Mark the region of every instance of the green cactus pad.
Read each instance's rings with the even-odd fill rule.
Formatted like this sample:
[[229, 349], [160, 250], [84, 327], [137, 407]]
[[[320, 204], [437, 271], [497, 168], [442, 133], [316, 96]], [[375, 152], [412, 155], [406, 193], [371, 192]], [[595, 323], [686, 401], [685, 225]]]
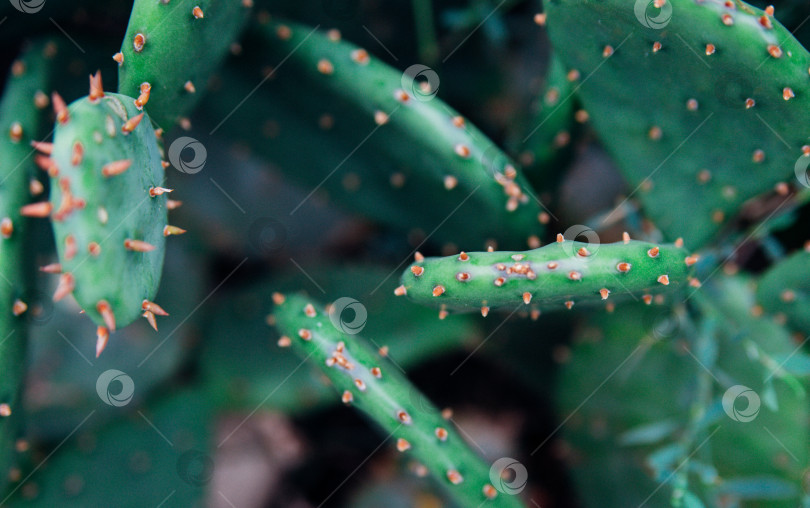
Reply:
[[496, 239], [505, 248], [526, 248], [528, 236], [543, 234], [538, 218], [541, 207], [531, 196], [529, 184], [504, 153], [469, 122], [435, 96], [436, 90], [423, 90], [417, 82], [424, 77], [431, 86], [437, 86], [439, 76], [424, 66], [418, 78], [409, 77], [353, 44], [341, 40], [336, 31], [324, 32], [296, 24], [268, 23], [245, 45], [242, 66], [273, 73], [266, 78], [257, 72], [252, 78], [260, 87], [238, 80], [228, 81], [219, 97], [233, 96], [210, 106], [208, 113], [219, 123], [217, 132], [250, 141], [250, 146], [275, 163], [291, 178], [305, 185], [305, 193], [326, 192], [330, 198], [379, 222], [421, 232], [421, 238], [432, 233], [432, 240], [483, 249], [486, 238]]
[[101, 313], [106, 304], [113, 313], [116, 326], [126, 326], [142, 314], [144, 300], [152, 300], [158, 288], [164, 255], [164, 228], [167, 224], [167, 194], [161, 194], [164, 172], [155, 132], [146, 115], [131, 132], [125, 132], [137, 119], [139, 113], [129, 96], [107, 94], [97, 99], [83, 98], [70, 105], [62, 122], [58, 115], [50, 163], [58, 174], [52, 175], [51, 214], [62, 273], [56, 299], [63, 297], [72, 288], [76, 300], [94, 322], [112, 331], [116, 328]]
[[[216, 468], [213, 445], [215, 426], [213, 409], [205, 393], [192, 387], [163, 394], [147, 406], [132, 409], [128, 417], [122, 417], [101, 429], [92, 428], [100, 417], [97, 410], [85, 411], [81, 423], [72, 427], [76, 435], [68, 439], [41, 463], [23, 483], [19, 483], [7, 499], [10, 506], [31, 508], [54, 506], [69, 508], [111, 506], [134, 508], [146, 506], [181, 507], [203, 507]], [[119, 413], [130, 409], [121, 407]], [[104, 405], [97, 399], [97, 405]]]
[[523, 506], [518, 497], [499, 493], [490, 482], [490, 467], [473, 452], [453, 426], [407, 379], [396, 367], [360, 336], [347, 333], [334, 326], [328, 313], [301, 295], [277, 296], [273, 315], [277, 328], [284, 335], [281, 344], [289, 345], [301, 356], [309, 360], [327, 376], [345, 403], [355, 407], [382, 427], [400, 451], [408, 452], [421, 462], [434, 477], [461, 506]]
[[135, 0], [132, 12], [120, 53], [115, 57], [121, 60], [119, 70], [119, 92], [137, 98], [141, 95], [143, 82], [151, 85], [145, 109], [157, 124], [167, 129], [173, 126], [181, 116], [188, 115], [204, 93], [211, 75], [219, 66], [231, 45], [236, 41], [247, 17], [250, 3], [237, 0], [179, 0], [167, 1]]
[[561, 177], [562, 173], [555, 163], [559, 160], [563, 149], [569, 146], [574, 124], [574, 112], [577, 100], [573, 95], [575, 83], [570, 80], [565, 66], [556, 52], [552, 52], [546, 76], [545, 86], [537, 101], [535, 108], [526, 125], [521, 128], [519, 133], [512, 133], [513, 138], [510, 144], [521, 154], [520, 159], [528, 159], [525, 172], [535, 188], [549, 189], [550, 185]]
[[13, 64], [0, 104], [0, 373], [0, 485], [0, 492], [4, 491], [15, 461], [15, 441], [19, 437], [22, 407], [19, 403], [25, 368], [27, 333], [25, 324], [28, 305], [26, 291], [28, 286], [26, 274], [29, 270], [32, 260], [25, 252], [26, 219], [20, 213], [21, 207], [30, 201], [29, 183], [35, 172], [30, 143], [37, 136], [44, 122], [42, 109], [47, 102], [47, 96], [42, 95], [49, 82], [50, 55], [45, 51], [48, 43], [38, 43], [31, 46], [22, 57]]
[[[255, 340], [268, 334], [266, 320], [273, 290], [292, 291], [310, 282], [298, 271], [280, 273], [270, 278], [258, 280], [250, 288], [222, 294], [206, 326], [201, 357], [201, 371], [205, 374], [206, 386], [227, 409], [253, 409], [258, 406], [291, 414], [307, 412], [337, 402], [329, 388], [323, 385], [320, 375], [307, 369], [296, 369], [298, 362], [293, 352], [274, 346], [279, 337], [272, 328], [270, 339]], [[391, 291], [396, 284], [393, 276], [381, 287], [376, 287], [391, 274], [391, 268], [367, 264], [359, 265], [326, 265], [307, 268], [307, 274], [323, 288], [325, 301], [354, 296], [366, 312], [367, 320], [362, 332], [367, 337], [385, 337], [385, 343], [377, 342], [389, 348], [389, 357], [404, 369], [414, 367], [460, 349], [468, 341], [483, 337], [472, 316], [459, 316], [451, 320], [437, 320], [434, 310], [413, 304], [405, 306], [399, 305]], [[420, 340], [415, 348], [414, 338], [417, 334]], [[275, 390], [284, 381], [284, 389]]]
[[582, 78], [577, 92], [602, 140], [618, 162], [630, 186], [630, 196], [640, 199], [648, 215], [670, 240], [681, 236], [692, 246], [702, 246], [733, 221], [743, 202], [773, 189], [778, 182], [793, 181], [795, 165], [810, 154], [806, 121], [810, 109], [809, 54], [776, 19], [742, 2], [667, 0], [659, 10], [650, 2], [618, 0], [546, 0], [549, 36], [565, 64]]
[[760, 305], [768, 312], [786, 319], [789, 326], [805, 335], [810, 334], [810, 250], [806, 249], [795, 253], [781, 261], [765, 273], [758, 282], [757, 299]]
[[566, 240], [561, 235], [556, 243], [525, 252], [476, 252], [438, 258], [426, 258], [412, 264], [402, 275], [399, 293], [405, 294], [418, 303], [440, 306], [449, 310], [470, 310], [480, 308], [484, 314], [491, 308], [514, 307], [525, 304], [527, 308], [548, 310], [570, 308], [575, 304], [599, 302], [616, 296], [651, 300], [652, 295], [682, 288], [688, 283], [690, 267], [696, 260], [684, 249], [671, 244], [661, 245], [631, 240], [609, 244], [596, 245]]

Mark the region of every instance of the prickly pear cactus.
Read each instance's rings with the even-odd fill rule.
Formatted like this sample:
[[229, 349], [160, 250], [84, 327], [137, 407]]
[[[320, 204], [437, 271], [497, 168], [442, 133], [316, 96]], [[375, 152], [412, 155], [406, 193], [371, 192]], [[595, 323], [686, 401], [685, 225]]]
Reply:
[[[331, 391], [322, 384], [320, 374], [297, 368], [298, 362], [293, 351], [274, 347], [279, 337], [275, 328], [271, 328], [273, 335], [269, 341], [256, 341], [254, 337], [268, 334], [266, 321], [273, 290], [295, 291], [308, 282], [302, 273], [277, 276], [258, 281], [252, 291], [224, 294], [206, 329], [206, 337], [201, 360], [211, 392], [218, 394], [228, 407], [253, 409], [258, 406], [294, 413], [301, 413], [336, 403]], [[391, 292], [396, 283], [392, 276], [383, 287], [377, 287], [390, 273], [390, 269], [366, 264], [354, 266], [324, 266], [308, 271], [308, 275], [321, 282], [325, 300], [346, 303], [345, 313], [334, 313], [332, 318], [345, 319], [354, 309], [362, 309], [350, 321], [362, 322], [364, 336], [377, 337], [388, 350], [388, 356], [405, 370], [431, 358], [436, 358], [460, 349], [465, 342], [481, 338], [483, 333], [475, 324], [472, 316], [460, 316], [453, 320], [438, 321], [433, 310], [417, 305], [402, 305]], [[413, 338], [417, 334], [420, 338], [420, 347], [413, 347]], [[283, 381], [285, 390], [275, 390]], [[346, 295], [356, 295], [358, 300]]]
[[810, 111], [810, 84], [807, 79], [810, 55], [772, 15], [739, 2], [678, 0], [654, 2], [611, 0], [545, 0], [548, 34], [568, 69], [579, 74], [578, 94], [603, 142], [615, 158], [629, 184], [629, 197], [640, 199], [647, 214], [670, 240], [682, 236], [690, 246], [702, 246], [733, 221], [745, 201], [772, 190], [778, 182], [792, 181], [797, 160], [810, 155], [805, 119]]
[[[518, 497], [499, 493], [490, 482], [490, 467], [481, 460], [437, 408], [433, 407], [396, 367], [358, 335], [347, 333], [332, 324], [329, 313], [304, 296], [276, 294], [273, 316], [277, 327], [283, 335], [278, 344], [283, 347], [291, 347], [301, 356], [309, 360], [325, 374], [339, 393], [343, 402], [356, 408], [381, 426], [395, 442], [398, 451], [411, 453], [461, 506], [523, 506]], [[415, 405], [415, 401], [422, 400], [424, 404]]]
[[91, 78], [91, 94], [67, 107], [56, 94], [53, 99], [57, 117], [53, 145], [38, 145], [41, 150], [51, 155], [38, 155], [39, 164], [49, 172], [52, 184], [50, 201], [29, 205], [28, 214], [51, 215], [61, 265], [52, 270], [62, 272], [54, 300], [59, 300], [72, 293], [87, 315], [99, 326], [97, 354], [104, 348], [108, 335], [118, 327], [127, 325], [143, 314], [154, 320], [154, 314], [166, 314], [163, 309], [151, 302], [158, 288], [164, 255], [165, 236], [174, 231], [167, 223], [167, 189], [163, 187], [164, 173], [156, 135], [147, 116], [138, 110], [128, 96], [102, 92], [100, 73]]
[[60, 452], [42, 463], [25, 483], [6, 498], [11, 506], [30, 507], [61, 506], [67, 507], [116, 506], [135, 508], [143, 505], [201, 507], [215, 471], [214, 453], [212, 443], [214, 431], [212, 419], [213, 409], [204, 392], [192, 388], [165, 393], [148, 405], [137, 409], [137, 417], [120, 419], [100, 430], [87, 431], [92, 419], [100, 417], [93, 411], [85, 415], [80, 435], [65, 443]]
[[661, 245], [631, 240], [611, 244], [593, 245], [584, 242], [568, 241], [560, 234], [556, 243], [524, 252], [476, 252], [438, 258], [419, 259], [404, 272], [397, 293], [408, 296], [418, 303], [440, 306], [449, 310], [470, 310], [479, 308], [485, 316], [491, 308], [525, 305], [535, 310], [572, 308], [574, 304], [600, 302], [610, 298], [631, 296], [651, 304], [653, 295], [685, 287], [689, 282], [690, 267], [698, 260], [681, 247], [670, 244]]
[[494, 239], [505, 248], [526, 248], [543, 233], [538, 217], [542, 209], [521, 172], [491, 140], [437, 97], [440, 75], [425, 66], [413, 66], [403, 74], [362, 48], [342, 40], [338, 31], [325, 32], [299, 24], [270, 22], [259, 29], [250, 44], [245, 44], [242, 67], [267, 70], [265, 76], [255, 75], [263, 84], [252, 94], [243, 79], [224, 86], [235, 97], [211, 105], [222, 133], [252, 140], [251, 146], [279, 165], [288, 176], [314, 190], [291, 212], [296, 213], [317, 192], [325, 190], [330, 198], [377, 221], [418, 232], [439, 242], [482, 249], [486, 239]]
[[139, 109], [144, 108], [158, 125], [168, 130], [181, 117], [188, 115], [204, 93], [210, 77], [226, 55], [229, 47], [236, 41], [253, 2], [236, 0], [213, 0], [202, 2], [195, 0], [154, 1], [150, 0], [136, 0], [121, 48], [114, 58], [119, 64], [119, 93], [131, 96]]
[[21, 388], [25, 370], [27, 300], [28, 276], [31, 266], [25, 251], [26, 218], [20, 213], [20, 208], [30, 201], [30, 183], [35, 176], [30, 143], [38, 134], [45, 120], [42, 110], [47, 104], [47, 97], [44, 93], [48, 84], [50, 56], [46, 41], [31, 45], [22, 57], [14, 62], [0, 104], [0, 373], [0, 485], [0, 493], [4, 490], [15, 462], [15, 442], [21, 430], [22, 407], [19, 403]]
[[535, 188], [544, 189], [550, 188], [550, 183], [557, 180], [562, 176], [557, 164], [563, 149], [570, 145], [574, 123], [575, 107], [577, 103], [574, 90], [575, 84], [570, 78], [565, 66], [557, 53], [552, 51], [546, 75], [545, 86], [537, 101], [535, 110], [525, 126], [520, 129], [519, 133], [513, 133], [510, 144], [521, 153], [520, 160], [527, 160], [525, 173]]
[[787, 321], [789, 326], [805, 335], [810, 334], [810, 248], [797, 252], [773, 266], [769, 271], [764, 274], [758, 282], [757, 295], [758, 302], [765, 310], [773, 315], [780, 321]]

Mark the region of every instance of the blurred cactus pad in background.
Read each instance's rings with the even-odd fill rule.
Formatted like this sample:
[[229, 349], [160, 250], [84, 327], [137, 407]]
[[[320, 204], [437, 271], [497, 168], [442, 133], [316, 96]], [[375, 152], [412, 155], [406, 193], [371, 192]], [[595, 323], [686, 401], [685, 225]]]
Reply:
[[0, 507], [407, 508], [626, 508], [810, 508], [810, 55], [810, 5], [806, 1], [676, 0], [135, 0], [131, 2], [0, 0], [3, 79], [0, 101]]

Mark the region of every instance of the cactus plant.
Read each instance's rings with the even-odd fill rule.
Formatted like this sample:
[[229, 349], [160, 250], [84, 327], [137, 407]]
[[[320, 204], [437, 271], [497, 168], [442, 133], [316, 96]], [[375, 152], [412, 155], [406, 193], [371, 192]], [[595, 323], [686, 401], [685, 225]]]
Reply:
[[278, 343], [281, 347], [291, 347], [302, 357], [318, 366], [329, 379], [345, 404], [355, 407], [376, 422], [388, 435], [384, 441], [394, 440], [399, 451], [412, 453], [461, 505], [523, 506], [516, 497], [501, 495], [490, 482], [489, 468], [474, 452], [438, 409], [429, 404], [418, 394], [418, 390], [378, 351], [356, 334], [349, 333], [333, 325], [326, 310], [303, 296], [277, 294], [273, 317], [280, 332], [284, 334]]
[[[235, 99], [216, 105], [219, 128], [232, 135], [256, 138], [256, 124], [265, 125], [264, 139], [259, 138], [252, 146], [280, 164], [292, 178], [314, 188], [301, 207], [317, 189], [327, 189], [330, 197], [380, 221], [435, 237], [440, 243], [467, 244], [492, 238], [504, 247], [523, 248], [543, 231], [537, 217], [542, 210], [517, 166], [479, 130], [438, 98], [439, 74], [425, 66], [414, 66], [402, 74], [362, 48], [342, 40], [337, 32], [327, 32], [293, 23], [270, 22], [259, 28], [241, 57], [251, 68], [268, 72], [252, 78], [262, 83], [254, 95], [243, 83], [241, 90], [227, 87]], [[320, 150], [312, 151], [309, 147], [309, 135], [318, 136]], [[469, 227], [468, 214], [479, 216], [472, 231]], [[431, 205], [413, 208], [415, 198]], [[310, 97], [322, 97], [322, 102], [311, 102]], [[311, 169], [305, 172], [298, 170], [302, 165]], [[357, 200], [359, 191], [368, 197]]]
[[168, 129], [182, 117], [188, 115], [204, 93], [209, 79], [239, 35], [252, 2], [219, 0], [206, 2], [202, 6], [193, 0], [181, 0], [170, 3], [138, 0], [134, 5], [120, 51], [113, 56], [119, 67], [119, 93], [131, 96], [138, 109], [145, 109], [159, 126]]
[[60, 282], [53, 298], [57, 301], [72, 293], [86, 313], [98, 326], [97, 357], [104, 348], [111, 332], [118, 326], [126, 326], [144, 313], [153, 323], [155, 314], [166, 315], [165, 311], [152, 301], [158, 287], [163, 261], [165, 236], [181, 230], [167, 224], [167, 189], [163, 186], [164, 172], [157, 138], [148, 118], [126, 96], [103, 93], [100, 72], [91, 77], [90, 95], [67, 106], [57, 94], [52, 97], [57, 120], [53, 143], [36, 145], [43, 153], [37, 157], [38, 164], [47, 171], [52, 181], [51, 200], [25, 206], [23, 213], [34, 216], [50, 216], [53, 220], [60, 264], [52, 270], [60, 273]]
[[642, 297], [648, 305], [656, 294], [681, 288], [688, 284], [690, 266], [697, 262], [697, 257], [689, 255], [682, 247], [629, 240], [612, 244], [592, 245], [584, 242], [566, 241], [562, 234], [555, 243], [526, 252], [474, 252], [439, 258], [418, 259], [402, 275], [402, 284], [396, 291], [422, 304], [440, 305], [444, 309], [480, 309], [485, 316], [491, 308], [525, 305], [534, 310], [572, 308], [574, 304], [608, 300], [612, 295]]
[[810, 281], [810, 251], [806, 248], [793, 254], [775, 265], [758, 281], [757, 296], [758, 303], [768, 312], [781, 322], [787, 321], [788, 325], [799, 332], [804, 336], [810, 334], [810, 313], [808, 313], [808, 281]]
[[30, 144], [39, 134], [45, 120], [42, 110], [47, 104], [47, 96], [43, 94], [49, 85], [50, 61], [49, 41], [39, 41], [29, 47], [24, 55], [13, 64], [0, 106], [0, 178], [0, 305], [0, 369], [3, 373], [0, 383], [0, 492], [5, 488], [15, 461], [15, 443], [21, 431], [22, 407], [20, 401], [27, 343], [26, 320], [30, 293], [29, 286], [31, 265], [25, 257], [27, 222], [19, 210], [31, 199], [30, 189], [38, 190]]
[[[0, 505], [19, 506], [375, 506], [382, 505], [533, 506], [810, 507], [808, 437], [807, 221], [810, 216], [810, 143], [805, 127], [808, 97], [807, 4], [791, 1], [751, 6], [740, 0], [549, 0], [495, 3], [282, 1], [220, 0], [136, 1], [130, 6], [14, 0], [0, 7], [7, 76], [0, 109], [0, 341]], [[193, 172], [184, 165], [189, 148], [195, 152]], [[85, 339], [96, 331], [96, 357]], [[375, 435], [362, 417], [383, 430]]]
[[[639, 9], [624, 1], [585, 1], [547, 0], [548, 32], [567, 67], [581, 76], [577, 90], [591, 120], [630, 184], [630, 197], [640, 199], [648, 215], [670, 240], [681, 236], [692, 246], [702, 246], [735, 220], [742, 204], [793, 178], [795, 161], [810, 154], [806, 133], [791, 126], [800, 125], [807, 112], [809, 54], [772, 15], [739, 2], [672, 0], [653, 5], [638, 1]], [[689, 203], [694, 207], [689, 213], [674, 214], [670, 211]], [[627, 87], [630, 79], [637, 79], [638, 86]]]

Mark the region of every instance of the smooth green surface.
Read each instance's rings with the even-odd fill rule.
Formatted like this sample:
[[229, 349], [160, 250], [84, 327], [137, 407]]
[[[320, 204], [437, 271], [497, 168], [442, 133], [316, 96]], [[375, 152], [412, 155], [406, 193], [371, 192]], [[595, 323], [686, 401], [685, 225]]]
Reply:
[[[149, 188], [163, 186], [164, 174], [155, 133], [146, 114], [132, 133], [124, 134], [121, 129], [126, 120], [139, 114], [130, 97], [109, 93], [94, 105], [86, 97], [69, 105], [70, 117], [67, 123], [56, 125], [52, 158], [59, 170], [59, 176], [52, 178], [51, 199], [55, 213], [63, 201], [61, 181], [68, 181], [74, 199], [85, 199], [84, 209], [75, 209], [62, 220], [52, 220], [62, 271], [71, 273], [75, 279], [74, 297], [89, 317], [98, 325], [105, 325], [96, 308], [98, 301], [106, 300], [112, 308], [118, 327], [123, 327], [140, 317], [142, 300], [153, 300], [158, 288], [163, 262], [165, 239], [162, 231], [167, 222], [166, 194], [150, 197]], [[125, 159], [133, 162], [123, 174], [107, 177], [102, 175], [102, 167], [109, 163]], [[143, 241], [157, 247], [153, 252], [140, 252], [125, 249], [124, 242], [128, 239]], [[66, 238], [69, 234], [75, 239], [77, 254], [71, 259], [65, 259]], [[85, 149], [80, 165], [72, 165], [73, 146], [79, 141]], [[90, 242], [95, 242], [102, 248], [99, 255], [91, 255], [88, 249]], [[106, 224], [100, 217], [101, 209], [106, 210]]]
[[[744, 201], [771, 190], [778, 181], [794, 182], [794, 167], [808, 141], [807, 117], [810, 112], [809, 54], [778, 21], [770, 19], [773, 29], [765, 29], [759, 22], [760, 13], [741, 2], [729, 9], [720, 1], [668, 0], [660, 11], [651, 5], [639, 16], [646, 24], [661, 23], [662, 29], [647, 28], [636, 18], [634, 3], [624, 0], [545, 0], [549, 35], [556, 50], [567, 66], [580, 72], [578, 93], [601, 139], [618, 163], [629, 184], [629, 196], [640, 200], [647, 214], [670, 241], [682, 236], [688, 245], [698, 247], [711, 241], [725, 227], [731, 224]], [[783, 55], [778, 59], [769, 54], [768, 45], [779, 45]], [[784, 87], [791, 87], [796, 96], [787, 101], [782, 96]], [[765, 153], [762, 162], [753, 161], [757, 149]], [[707, 44], [715, 45], [715, 53], [706, 56]], [[726, 13], [734, 22], [727, 27], [722, 20]], [[697, 100], [697, 109], [687, 108], [690, 99]], [[704, 183], [698, 178], [704, 170], [710, 178]], [[747, 98], [755, 100], [755, 106], [746, 110]], [[602, 56], [609, 45], [614, 51], [609, 57]], [[654, 42], [661, 42], [661, 51], [653, 52]], [[660, 128], [660, 140], [649, 133]]]
[[[326, 375], [337, 392], [336, 398], [350, 392], [352, 399], [349, 404], [374, 421], [382, 428], [392, 445], [400, 439], [406, 439], [410, 445], [409, 451], [445, 489], [447, 493], [463, 506], [523, 506], [518, 496], [500, 494], [488, 501], [482, 490], [490, 481], [489, 476], [490, 464], [485, 463], [466, 443], [459, 433], [398, 369], [394, 364], [379, 355], [376, 347], [358, 335], [344, 333], [332, 324], [329, 316], [319, 304], [305, 297], [291, 293], [281, 305], [275, 305], [273, 313], [279, 331], [290, 338], [293, 350]], [[457, 471], [464, 480], [452, 485], [447, 474], [451, 470]], [[442, 442], [435, 434], [437, 428], [445, 429], [448, 437]], [[315, 314], [312, 318], [305, 313], [306, 304], [312, 304]], [[373, 376], [371, 368], [381, 368], [380, 377]], [[309, 336], [311, 340], [303, 340], [302, 335]], [[336, 357], [339, 363], [329, 364]]]
[[[564, 309], [566, 302], [591, 303], [603, 301], [600, 290], [607, 288], [610, 292], [607, 301], [632, 295], [637, 300], [644, 295], [675, 291], [686, 286], [690, 270], [685, 261], [688, 251], [673, 245], [659, 245], [647, 242], [635, 241], [599, 245], [566, 240], [525, 252], [470, 252], [465, 262], [459, 255], [427, 259], [416, 262], [403, 272], [401, 280], [409, 298], [418, 303], [437, 306], [446, 305], [448, 309], [471, 310], [484, 306], [492, 308], [525, 305], [524, 296], [527, 292], [531, 298], [528, 307], [547, 310]], [[625, 272], [619, 272], [619, 263], [630, 263], [630, 269]], [[659, 247], [659, 254], [654, 258], [647, 252], [654, 247]], [[667, 286], [657, 280], [663, 275], [669, 276]], [[438, 286], [444, 290], [437, 296], [433, 296]]]
[[[137, 98], [140, 93], [140, 85], [146, 81], [152, 85], [150, 97], [145, 109], [158, 125], [168, 130], [182, 117], [189, 115], [204, 93], [211, 75], [219, 66], [232, 43], [236, 42], [249, 11], [240, 0], [174, 0], [170, 2], [147, 0], [136, 0], [121, 48], [125, 60], [119, 69], [119, 92]], [[140, 52], [135, 52], [134, 41], [137, 34], [145, 36], [145, 44]], [[202, 9], [203, 17], [198, 19], [194, 17], [193, 10], [197, 5]], [[190, 80], [197, 92], [191, 93], [183, 87]]]

